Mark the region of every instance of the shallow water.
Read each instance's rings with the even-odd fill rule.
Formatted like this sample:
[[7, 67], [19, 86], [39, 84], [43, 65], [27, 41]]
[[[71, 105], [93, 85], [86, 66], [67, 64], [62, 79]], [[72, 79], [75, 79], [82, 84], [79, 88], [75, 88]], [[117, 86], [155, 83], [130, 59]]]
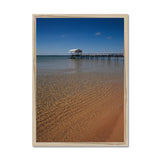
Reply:
[[93, 142], [114, 141], [119, 142], [123, 141], [123, 111], [124, 89], [123, 67], [124, 65], [123, 58], [118, 58], [78, 59], [71, 59], [67, 56], [37, 56], [37, 66], [36, 111], [37, 141], [42, 142]]
[[75, 73], [92, 72], [102, 72], [108, 74], [114, 74], [123, 75], [123, 58], [103, 58], [99, 57], [97, 60], [97, 58], [89, 59], [70, 59], [69, 56], [37, 56], [37, 74], [39, 75], [58, 74], [71, 74]]

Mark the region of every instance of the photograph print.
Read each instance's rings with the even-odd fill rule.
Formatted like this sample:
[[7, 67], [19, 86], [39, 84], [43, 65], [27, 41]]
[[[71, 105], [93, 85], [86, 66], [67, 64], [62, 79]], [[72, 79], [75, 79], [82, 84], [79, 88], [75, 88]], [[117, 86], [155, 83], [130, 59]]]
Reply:
[[33, 146], [128, 146], [128, 61], [128, 15], [42, 15], [33, 15]]

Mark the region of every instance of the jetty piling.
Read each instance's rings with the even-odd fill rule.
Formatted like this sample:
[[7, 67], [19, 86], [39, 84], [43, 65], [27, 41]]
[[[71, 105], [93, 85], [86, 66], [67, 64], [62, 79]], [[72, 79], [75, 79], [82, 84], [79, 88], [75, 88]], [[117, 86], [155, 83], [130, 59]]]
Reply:
[[102, 53], [96, 53], [88, 54], [90, 53], [77, 54], [73, 54], [69, 57], [72, 59], [91, 59], [96, 58], [97, 59], [101, 57], [101, 58], [108, 57], [109, 58], [114, 57], [118, 57], [116, 58], [120, 57], [124, 57], [123, 53], [107, 53], [109, 52], [105, 53], [104, 52]]

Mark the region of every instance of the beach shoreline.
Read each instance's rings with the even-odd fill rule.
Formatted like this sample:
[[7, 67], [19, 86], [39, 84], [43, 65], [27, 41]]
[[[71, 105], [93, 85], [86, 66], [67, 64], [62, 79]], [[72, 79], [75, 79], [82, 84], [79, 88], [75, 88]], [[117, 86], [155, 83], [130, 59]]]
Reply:
[[[62, 75], [57, 77], [51, 75], [46, 77], [43, 76], [38, 78], [37, 85], [37, 91], [36, 124], [36, 132], [37, 130], [36, 139], [37, 142], [124, 142], [124, 93], [123, 80], [117, 77], [112, 77], [112, 81], [107, 80], [105, 84], [104, 82], [106, 77], [102, 74], [96, 75], [94, 72], [93, 74], [89, 74], [92, 79], [86, 80], [87, 74], [66, 75]], [[63, 80], [55, 83], [55, 78]], [[98, 81], [96, 78], [93, 77], [98, 77]]]

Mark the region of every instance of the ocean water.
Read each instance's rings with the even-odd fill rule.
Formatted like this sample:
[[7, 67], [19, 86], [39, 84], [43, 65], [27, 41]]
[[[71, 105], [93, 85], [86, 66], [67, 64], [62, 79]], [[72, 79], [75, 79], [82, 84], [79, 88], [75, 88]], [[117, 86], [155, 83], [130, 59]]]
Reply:
[[124, 122], [123, 118], [124, 112], [123, 113], [124, 101], [124, 88], [123, 67], [124, 65], [123, 58], [111, 58], [75, 59], [70, 59], [69, 56], [37, 56], [36, 63], [37, 61], [36, 96], [36, 116], [37, 142], [100, 142], [109, 141], [111, 131], [114, 131], [115, 122], [117, 123], [118, 118], [119, 131], [115, 130], [117, 135], [116, 140], [112, 139], [114, 141], [123, 141], [123, 133], [124, 129], [123, 126]]
[[70, 56], [37, 56], [36, 61], [37, 75], [47, 75], [64, 74], [88, 73], [103, 73], [107, 75], [122, 75], [123, 77], [124, 61], [123, 57], [115, 58], [106, 58], [108, 57], [102, 58], [103, 57], [88, 59], [70, 59]]

